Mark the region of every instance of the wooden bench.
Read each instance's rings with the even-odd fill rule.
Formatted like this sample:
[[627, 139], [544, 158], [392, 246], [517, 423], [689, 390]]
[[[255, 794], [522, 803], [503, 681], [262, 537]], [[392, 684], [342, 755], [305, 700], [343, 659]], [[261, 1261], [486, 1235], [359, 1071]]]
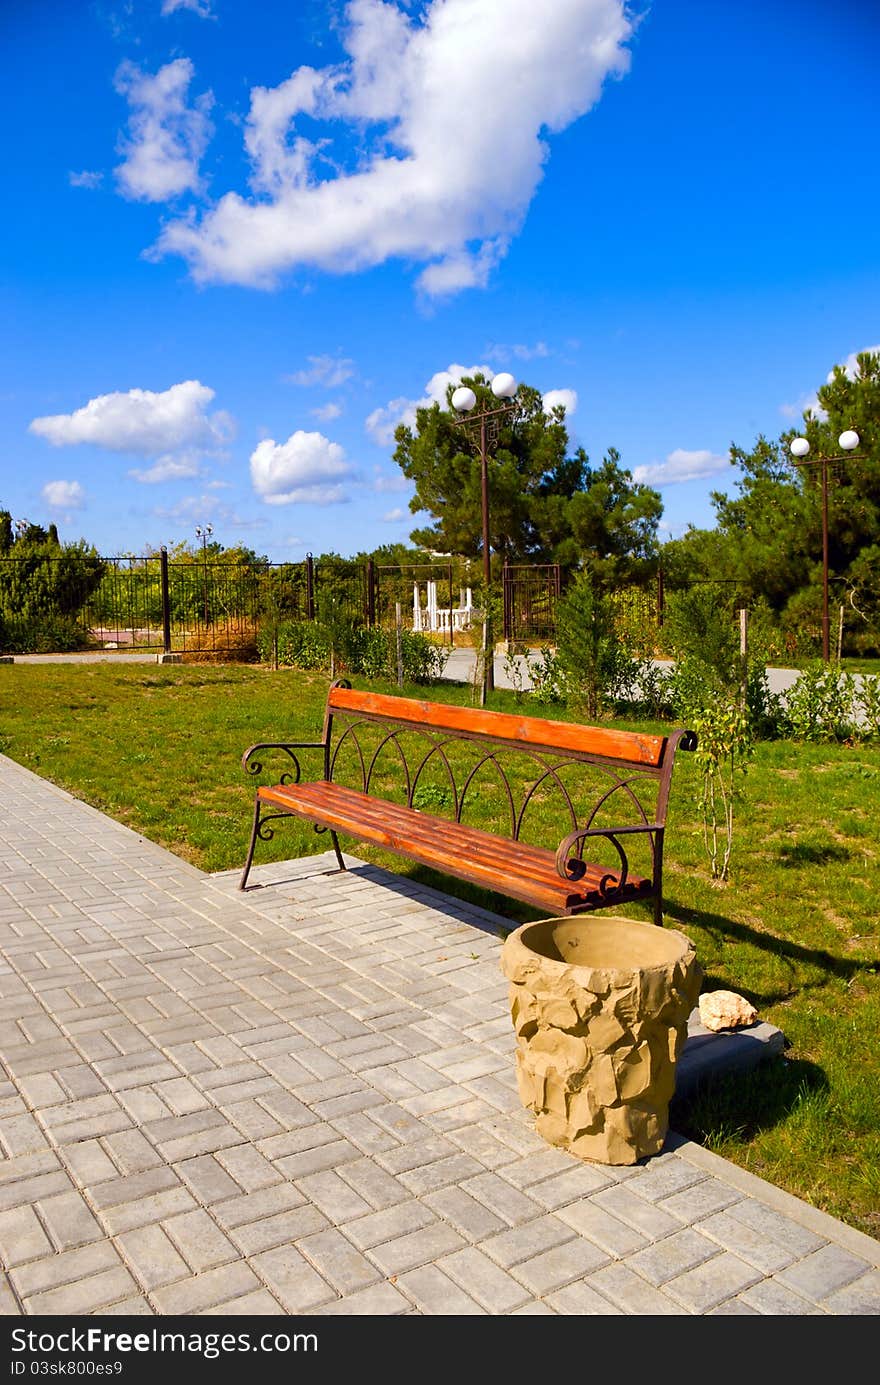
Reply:
[[[275, 782], [258, 787], [249, 849], [238, 887], [246, 887], [257, 841], [272, 838], [271, 820], [292, 815], [312, 823], [316, 831], [329, 831], [340, 870], [345, 868], [338, 835], [353, 837], [559, 917], [653, 899], [654, 922], [662, 924], [662, 862], [666, 817], [675, 752], [696, 747], [694, 733], [678, 728], [665, 735], [649, 735], [353, 690], [345, 679], [329, 687], [322, 738], [312, 742], [263, 742], [248, 747], [241, 760], [245, 772], [261, 776], [267, 751], [285, 756], [286, 769]], [[320, 775], [305, 780], [298, 758], [303, 751], [320, 751]]]

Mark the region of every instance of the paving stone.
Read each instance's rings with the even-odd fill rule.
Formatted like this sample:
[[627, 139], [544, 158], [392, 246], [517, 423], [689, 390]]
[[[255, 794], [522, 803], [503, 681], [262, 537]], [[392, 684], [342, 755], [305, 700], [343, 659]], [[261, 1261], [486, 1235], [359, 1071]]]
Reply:
[[174, 1166], [176, 1172], [190, 1189], [198, 1200], [209, 1206], [238, 1194], [241, 1190], [238, 1184], [212, 1155], [203, 1155], [199, 1157], [182, 1161]]
[[259, 1279], [252, 1268], [240, 1261], [235, 1263], [208, 1270], [198, 1275], [155, 1290], [152, 1296], [159, 1313], [185, 1316], [202, 1313], [215, 1306], [227, 1305], [241, 1296], [258, 1290], [262, 1287]]
[[274, 1297], [265, 1289], [259, 1289], [201, 1310], [200, 1315], [261, 1317], [266, 1316], [286, 1316], [285, 1311]]
[[40, 1200], [37, 1205], [41, 1216], [51, 1236], [55, 1249], [63, 1251], [104, 1238], [105, 1233], [95, 1218], [81, 1193], [77, 1191], [71, 1191]]
[[431, 1315], [466, 1316], [486, 1315], [487, 1310], [440, 1269], [433, 1265], [426, 1265], [399, 1276], [397, 1280], [398, 1287], [412, 1299], [422, 1314]]
[[248, 1256], [291, 1243], [303, 1237], [325, 1230], [330, 1224], [327, 1218], [316, 1208], [307, 1204], [229, 1229], [230, 1237], [243, 1253]]
[[53, 1246], [34, 1210], [29, 1206], [17, 1206], [0, 1213], [0, 1259], [5, 1270], [52, 1253]]
[[579, 1235], [587, 1238], [609, 1255], [622, 1259], [651, 1242], [647, 1237], [588, 1199], [583, 1199], [560, 1208], [556, 1215], [559, 1220]]
[[481, 1202], [511, 1226], [532, 1220], [544, 1210], [529, 1196], [514, 1188], [495, 1172], [486, 1172], [468, 1180], [463, 1184], [464, 1190]]
[[227, 1263], [238, 1258], [240, 1253], [205, 1210], [201, 1208], [172, 1217], [162, 1223], [162, 1228], [186, 1261], [191, 1271], [200, 1273], [217, 1265]]
[[515, 1265], [510, 1272], [531, 1290], [536, 1297], [551, 1292], [576, 1278], [588, 1275], [609, 1260], [607, 1253], [589, 1240], [578, 1236]]
[[45, 1316], [79, 1316], [85, 1314], [93, 1315], [107, 1311], [109, 1306], [136, 1293], [137, 1287], [128, 1271], [120, 1267], [49, 1290], [33, 1294], [24, 1300], [26, 1310], [30, 1315]]
[[729, 1252], [723, 1252], [712, 1259], [666, 1282], [664, 1286], [665, 1292], [684, 1305], [692, 1313], [705, 1313], [754, 1284], [761, 1278], [761, 1274], [753, 1267]]
[[256, 1191], [281, 1181], [282, 1176], [272, 1163], [249, 1144], [244, 1144], [218, 1151], [215, 1156], [216, 1160], [245, 1192]]
[[337, 1292], [344, 1295], [352, 1294], [381, 1279], [381, 1275], [376, 1268], [337, 1227], [329, 1227], [323, 1231], [297, 1239], [297, 1248]]
[[346, 1230], [349, 1237], [358, 1247], [365, 1250], [397, 1238], [405, 1233], [436, 1224], [438, 1217], [427, 1207], [416, 1200], [409, 1200], [404, 1203], [361, 1217], [347, 1226]]
[[484, 1240], [480, 1248], [504, 1268], [509, 1268], [538, 1254], [573, 1239], [575, 1233], [559, 1219], [550, 1215], [542, 1215], [532, 1221], [501, 1232]]
[[629, 1256], [628, 1263], [645, 1278], [655, 1285], [659, 1286], [722, 1253], [716, 1244], [696, 1230], [683, 1229]]
[[[748, 1312], [769, 1316], [793, 1316], [816, 1315], [825, 1316], [823, 1309], [772, 1278], [765, 1278], [746, 1289], [735, 1301], [741, 1304]], [[717, 1310], [712, 1310], [718, 1312], [726, 1306], [722, 1304]]]
[[843, 1315], [875, 1315], [880, 1313], [880, 1271], [872, 1270], [827, 1295], [821, 1302], [826, 1312]]
[[382, 1282], [343, 1298], [316, 1306], [312, 1311], [317, 1316], [378, 1316], [403, 1315], [411, 1312], [411, 1303], [390, 1283]]
[[570, 1283], [550, 1294], [543, 1301], [559, 1315], [580, 1316], [623, 1315], [623, 1309], [612, 1303], [587, 1282], [582, 1280]]
[[438, 1267], [451, 1277], [460, 1287], [491, 1313], [497, 1314], [508, 1313], [528, 1299], [530, 1295], [518, 1282], [475, 1247], [467, 1247], [454, 1253], [443, 1256]]
[[[585, 1282], [585, 1287], [607, 1300], [626, 1315], [651, 1316], [688, 1316], [687, 1310], [627, 1266], [620, 1263], [611, 1263], [592, 1273]], [[558, 1292], [562, 1295], [574, 1294], [576, 1286], [572, 1285]], [[556, 1301], [557, 1295], [553, 1295], [552, 1301]]]
[[161, 1222], [176, 1214], [192, 1210], [196, 1204], [193, 1195], [179, 1182], [166, 1190], [124, 1204], [111, 1207], [99, 1213], [99, 1219], [111, 1236], [139, 1227]]
[[154, 1146], [140, 1131], [133, 1129], [106, 1136], [101, 1143], [122, 1174], [138, 1173], [164, 1163], [163, 1159]]
[[220, 1223], [227, 1228], [232, 1228], [303, 1205], [305, 1201], [304, 1195], [290, 1183], [282, 1182], [270, 1187], [221, 1201], [214, 1209], [214, 1213]]
[[89, 1278], [108, 1270], [115, 1270], [121, 1267], [120, 1257], [108, 1239], [88, 1246], [48, 1256], [37, 1261], [11, 1269], [11, 1279], [18, 1293], [25, 1298], [65, 1285]]
[[371, 1159], [363, 1158], [341, 1166], [340, 1177], [365, 1199], [373, 1210], [381, 1210], [408, 1199], [409, 1193], [400, 1183]]
[[815, 1303], [822, 1305], [831, 1294], [864, 1275], [873, 1267], [864, 1260], [837, 1246], [829, 1244], [821, 1247], [776, 1275], [776, 1280]]
[[189, 1276], [190, 1268], [178, 1252], [161, 1226], [153, 1225], [126, 1232], [116, 1237], [116, 1244], [128, 1265], [145, 1290], [149, 1291]]
[[295, 1246], [286, 1245], [252, 1256], [251, 1265], [289, 1314], [303, 1313], [336, 1296], [333, 1289], [309, 1263], [304, 1256]]
[[368, 1202], [357, 1193], [333, 1170], [328, 1169], [297, 1180], [297, 1185], [310, 1202], [317, 1207], [336, 1223], [343, 1223], [371, 1212], [373, 1210]]
[[[463, 1245], [463, 1239], [447, 1225], [437, 1222], [371, 1247], [368, 1252], [370, 1257], [386, 1275], [396, 1275], [438, 1259]], [[356, 1224], [349, 1228], [353, 1238]]]
[[480, 1241], [505, 1229], [506, 1223], [481, 1203], [477, 1201], [461, 1188], [456, 1186], [446, 1186], [424, 1197], [426, 1204], [470, 1241]]
[[[700, 1220], [700, 1231], [715, 1240], [725, 1249], [731, 1251], [766, 1275], [770, 1275], [788, 1266], [797, 1258], [794, 1252], [776, 1239], [772, 1233], [772, 1223], [768, 1231], [756, 1228], [725, 1211]], [[685, 1208], [681, 1207], [683, 1221]]]

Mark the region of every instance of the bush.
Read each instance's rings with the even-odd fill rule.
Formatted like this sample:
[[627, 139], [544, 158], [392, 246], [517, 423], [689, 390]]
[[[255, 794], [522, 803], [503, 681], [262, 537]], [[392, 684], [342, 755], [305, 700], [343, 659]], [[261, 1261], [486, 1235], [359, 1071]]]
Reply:
[[567, 702], [575, 709], [582, 707], [589, 717], [594, 718], [611, 711], [633, 681], [636, 662], [626, 652], [617, 627], [613, 602], [598, 591], [589, 572], [581, 572], [557, 606], [557, 664]]
[[[354, 619], [337, 617], [330, 626], [321, 622], [292, 621], [263, 626], [258, 639], [260, 660], [281, 665], [331, 672], [334, 677], [345, 673], [359, 674], [371, 679], [396, 680], [398, 671], [396, 631], [380, 628], [368, 629]], [[435, 644], [423, 634], [404, 630], [401, 635], [402, 672], [404, 682], [428, 684], [441, 679], [450, 651]]]
[[[862, 738], [860, 695], [853, 675], [842, 671], [836, 666], [819, 661], [808, 666], [788, 692], [785, 703], [784, 726], [786, 733], [794, 739], [812, 742], [843, 742]], [[872, 713], [877, 691], [871, 688], [868, 693], [866, 711]]]

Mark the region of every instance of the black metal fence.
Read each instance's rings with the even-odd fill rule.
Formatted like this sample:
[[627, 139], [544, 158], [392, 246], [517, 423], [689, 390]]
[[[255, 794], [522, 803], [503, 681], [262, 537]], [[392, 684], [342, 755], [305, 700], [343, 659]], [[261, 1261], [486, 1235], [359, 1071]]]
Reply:
[[[483, 580], [466, 560], [434, 560], [419, 564], [389, 565], [310, 556], [298, 563], [241, 562], [199, 554], [171, 560], [164, 550], [151, 557], [104, 558], [82, 555], [0, 557], [0, 653], [61, 652], [80, 648], [255, 657], [263, 633], [289, 621], [331, 623], [337, 618], [362, 621], [369, 627], [391, 627], [400, 616], [404, 627], [421, 631], [452, 645], [478, 641], [482, 626]], [[503, 613], [498, 634], [508, 643], [534, 647], [555, 642], [557, 604], [564, 590], [560, 565], [504, 565], [499, 586]], [[627, 587], [614, 594], [621, 626], [631, 647], [646, 651], [659, 646], [665, 597], [661, 577], [653, 587]]]

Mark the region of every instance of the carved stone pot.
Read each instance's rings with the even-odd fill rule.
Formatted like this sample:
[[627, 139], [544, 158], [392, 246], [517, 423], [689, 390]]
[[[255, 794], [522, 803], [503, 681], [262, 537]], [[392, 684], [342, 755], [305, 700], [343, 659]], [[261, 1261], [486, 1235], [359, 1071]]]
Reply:
[[508, 980], [512, 1020], [516, 1036], [517, 1081], [522, 1104], [536, 1114], [536, 1129], [546, 1140], [583, 1159], [614, 1165], [629, 1165], [661, 1151], [668, 1129], [668, 1108], [675, 1086], [675, 1066], [687, 1037], [688, 1019], [698, 999], [703, 976], [692, 942], [681, 932], [640, 921], [608, 915], [552, 919], [522, 925], [508, 936], [501, 949], [501, 968]]

